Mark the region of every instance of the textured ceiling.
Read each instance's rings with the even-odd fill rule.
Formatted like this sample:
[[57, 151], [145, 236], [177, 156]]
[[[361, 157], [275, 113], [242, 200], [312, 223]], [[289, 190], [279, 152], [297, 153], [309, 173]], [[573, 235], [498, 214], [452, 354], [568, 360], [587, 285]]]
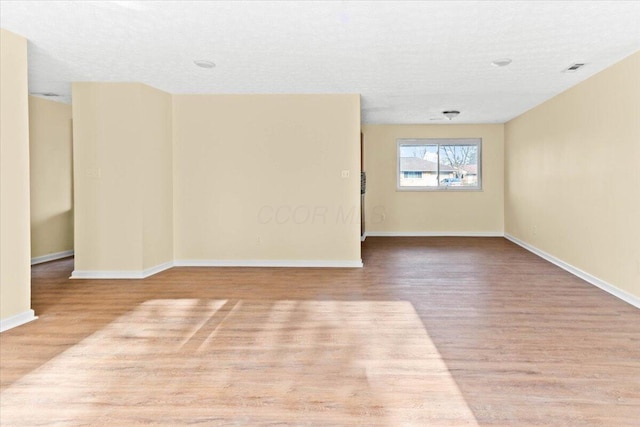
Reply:
[[[452, 123], [502, 123], [522, 113], [640, 49], [640, 2], [523, 1], [519, 2], [351, 2], [190, 2], [148, 1], [70, 2], [0, 1], [0, 26], [29, 39], [29, 89], [31, 93], [53, 92], [63, 96], [54, 99], [70, 102], [70, 81], [138, 81], [172, 93], [361, 93], [364, 123], [435, 123], [447, 108], [462, 111]], [[217, 65], [212, 69], [197, 68], [192, 61], [199, 59], [210, 60]], [[563, 73], [564, 69], [576, 61], [588, 64], [576, 73]], [[492, 60], [509, 57], [513, 62], [505, 68], [493, 67]]]

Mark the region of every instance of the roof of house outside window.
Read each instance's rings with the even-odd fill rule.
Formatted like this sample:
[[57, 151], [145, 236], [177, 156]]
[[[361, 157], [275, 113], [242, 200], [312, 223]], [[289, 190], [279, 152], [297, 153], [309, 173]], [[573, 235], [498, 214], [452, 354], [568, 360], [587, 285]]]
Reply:
[[477, 165], [465, 165], [460, 168], [462, 169], [468, 173], [468, 174], [477, 175]]
[[[436, 173], [438, 170], [437, 163], [424, 159], [416, 157], [400, 157], [400, 172], [416, 171], [427, 172], [432, 172]], [[455, 172], [454, 168], [448, 165], [440, 164], [440, 172]]]

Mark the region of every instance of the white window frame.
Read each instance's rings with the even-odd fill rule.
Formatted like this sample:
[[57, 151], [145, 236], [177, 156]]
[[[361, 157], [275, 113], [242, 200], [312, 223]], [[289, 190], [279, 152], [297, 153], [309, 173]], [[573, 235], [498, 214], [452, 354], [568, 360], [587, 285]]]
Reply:
[[[482, 138], [402, 138], [397, 139], [396, 162], [396, 191], [441, 192], [472, 192], [483, 191], [482, 181]], [[439, 179], [440, 173], [439, 168], [440, 162], [437, 162], [438, 166], [437, 177], [438, 186], [401, 186], [401, 180], [402, 172], [400, 168], [401, 147], [406, 146], [435, 145], [469, 145], [472, 144], [477, 145], [477, 185], [473, 186], [442, 186]]]

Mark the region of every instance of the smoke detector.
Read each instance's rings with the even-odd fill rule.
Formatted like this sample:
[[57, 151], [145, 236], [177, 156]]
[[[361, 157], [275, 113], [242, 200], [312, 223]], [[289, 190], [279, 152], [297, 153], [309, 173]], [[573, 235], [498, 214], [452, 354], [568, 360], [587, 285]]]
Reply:
[[509, 65], [512, 61], [510, 58], [504, 58], [500, 59], [493, 60], [491, 64], [496, 67], [504, 67]]
[[199, 67], [207, 69], [211, 69], [215, 67], [215, 63], [212, 62], [207, 60], [194, 60], [193, 63]]

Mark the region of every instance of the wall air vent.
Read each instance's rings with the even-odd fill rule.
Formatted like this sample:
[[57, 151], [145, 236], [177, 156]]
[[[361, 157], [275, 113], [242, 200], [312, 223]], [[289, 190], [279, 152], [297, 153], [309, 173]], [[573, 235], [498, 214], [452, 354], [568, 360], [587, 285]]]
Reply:
[[567, 72], [572, 73], [570, 72], [575, 72], [580, 69], [586, 65], [585, 63], [577, 63], [573, 64], [564, 70], [563, 71], [563, 72]]

